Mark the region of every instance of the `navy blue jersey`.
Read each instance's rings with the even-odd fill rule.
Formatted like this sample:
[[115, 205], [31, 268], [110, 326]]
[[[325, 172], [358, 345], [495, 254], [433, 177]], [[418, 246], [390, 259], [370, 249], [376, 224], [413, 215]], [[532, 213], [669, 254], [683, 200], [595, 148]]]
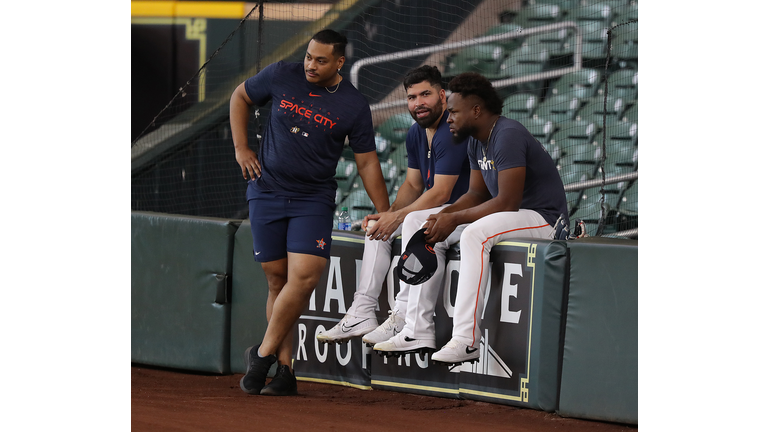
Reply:
[[408, 161], [408, 168], [419, 169], [427, 191], [433, 187], [435, 175], [459, 175], [447, 204], [455, 202], [458, 198], [466, 192], [468, 188], [470, 174], [469, 161], [467, 157], [467, 139], [459, 144], [454, 144], [449, 126], [445, 121], [448, 115], [446, 110], [441, 118], [437, 129], [433, 137], [431, 151], [429, 149], [426, 130], [415, 123], [411, 126], [407, 134], [406, 141]]
[[520, 122], [501, 116], [496, 123], [487, 146], [471, 136], [469, 140], [468, 153], [472, 170], [480, 169], [486, 186], [493, 197], [498, 196], [498, 172], [510, 168], [525, 167], [526, 171], [523, 197], [519, 208], [537, 211], [549, 224], [554, 225], [560, 214], [568, 215], [567, 204], [563, 184], [556, 167], [550, 156], [544, 148]]
[[262, 174], [257, 180], [249, 182], [248, 198], [257, 193], [275, 193], [284, 196], [299, 196], [334, 202], [336, 189], [335, 172], [346, 138], [355, 154], [375, 151], [375, 145], [370, 107], [361, 93], [347, 80], [342, 80], [336, 92], [330, 94], [325, 88], [308, 82], [305, 77], [303, 63], [285, 63], [281, 61], [268, 66], [256, 75], [245, 80], [245, 90], [251, 101], [260, 106], [272, 101], [271, 114], [262, 138], [259, 154]]

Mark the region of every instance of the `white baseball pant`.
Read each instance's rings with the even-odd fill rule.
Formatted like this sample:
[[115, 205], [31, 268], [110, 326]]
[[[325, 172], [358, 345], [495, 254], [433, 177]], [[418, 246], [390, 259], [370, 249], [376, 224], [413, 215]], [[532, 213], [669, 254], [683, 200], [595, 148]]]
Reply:
[[[460, 240], [462, 230], [468, 225], [460, 225], [447, 239], [434, 245], [434, 249], [437, 259], [437, 270], [431, 278], [422, 284], [416, 285], [409, 285], [400, 280], [401, 292], [408, 291], [406, 315], [406, 321], [403, 331], [404, 335], [412, 338], [434, 340], [435, 336], [434, 321], [433, 317], [445, 271], [446, 253], [450, 246]], [[410, 213], [403, 222], [402, 243], [404, 248], [415, 232], [421, 229], [425, 223], [428, 216], [437, 213], [448, 204], [436, 208]]]
[[467, 226], [460, 237], [461, 251], [460, 269], [453, 321], [453, 338], [462, 343], [475, 348], [480, 348], [480, 323], [490, 271], [489, 267], [490, 251], [499, 242], [514, 238], [541, 238], [552, 239], [553, 227], [547, 223], [539, 213], [531, 210], [522, 209], [515, 212], [499, 212], [484, 217]]

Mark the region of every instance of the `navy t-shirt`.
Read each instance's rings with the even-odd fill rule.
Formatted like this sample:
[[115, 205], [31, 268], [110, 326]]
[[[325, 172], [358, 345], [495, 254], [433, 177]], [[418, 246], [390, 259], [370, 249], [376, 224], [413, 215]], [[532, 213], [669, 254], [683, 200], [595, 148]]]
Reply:
[[467, 155], [467, 139], [459, 144], [454, 144], [449, 126], [445, 121], [448, 115], [446, 110], [441, 118], [437, 129], [433, 137], [431, 151], [429, 150], [426, 129], [414, 123], [410, 128], [407, 134], [406, 141], [408, 161], [408, 168], [419, 169], [426, 189], [431, 189], [434, 185], [435, 175], [459, 175], [458, 179], [453, 188], [450, 198], [447, 203], [453, 203], [468, 190], [470, 171]]
[[375, 151], [375, 145], [371, 114], [368, 102], [348, 80], [343, 79], [335, 93], [329, 93], [325, 88], [308, 82], [305, 77], [303, 63], [285, 63], [281, 61], [266, 67], [256, 75], [245, 80], [245, 90], [251, 100], [260, 107], [272, 100], [271, 114], [262, 138], [259, 156], [263, 174], [254, 181], [249, 181], [248, 200], [259, 193], [273, 193], [285, 196], [334, 201], [336, 188], [335, 172], [346, 138], [355, 154]]
[[524, 189], [520, 208], [537, 211], [550, 225], [554, 225], [560, 214], [568, 215], [567, 204], [563, 184], [556, 167], [550, 156], [545, 149], [519, 121], [500, 116], [493, 128], [485, 155], [483, 154], [484, 144], [472, 137], [469, 138], [468, 153], [472, 170], [480, 169], [486, 186], [493, 197], [498, 196], [498, 172], [506, 169], [525, 166], [526, 170]]

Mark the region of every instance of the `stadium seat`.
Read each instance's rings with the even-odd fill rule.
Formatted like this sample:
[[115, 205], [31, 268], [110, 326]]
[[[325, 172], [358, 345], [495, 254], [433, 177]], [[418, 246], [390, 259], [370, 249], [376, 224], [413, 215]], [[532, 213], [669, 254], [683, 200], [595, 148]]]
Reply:
[[624, 192], [619, 202], [616, 218], [616, 227], [618, 231], [621, 231], [638, 228], [638, 218], [639, 214], [638, 207], [638, 180], [635, 180]]
[[615, 64], [620, 68], [630, 68], [637, 69], [638, 53], [638, 34], [637, 23], [623, 26], [617, 27], [612, 34], [611, 47], [611, 56]]
[[632, 122], [637, 123], [638, 121], [638, 106], [636, 102], [629, 107], [621, 114], [622, 118], [622, 121], [628, 122]]
[[589, 4], [591, 3], [584, 4], [571, 10], [569, 14], [569, 19], [578, 22], [597, 22], [609, 27], [611, 26], [614, 15], [613, 9], [607, 1], [602, 1]]
[[[510, 23], [502, 23], [492, 27], [485, 32], [482, 36], [490, 36], [494, 35], [520, 31], [523, 27], [518, 24]], [[515, 38], [493, 42], [503, 47], [506, 52], [510, 52], [520, 47], [524, 43], [525, 37], [515, 37]]]
[[[575, 164], [563, 157], [561, 157], [557, 166], [561, 179], [568, 178], [572, 180], [574, 178], [579, 178], [579, 181], [585, 181], [593, 178], [595, 171], [594, 166], [587, 164]], [[586, 179], [582, 178], [586, 175]]]
[[576, 118], [589, 121], [593, 121], [599, 125], [603, 125], [603, 117], [606, 117], [606, 124], [617, 123], [620, 119], [618, 115], [624, 111], [624, 100], [621, 98], [617, 98], [610, 95], [606, 97], [599, 95], [588, 100], [586, 104], [579, 109]]
[[[590, 179], [586, 172], [572, 171], [560, 176], [564, 186], [572, 185], [578, 183], [586, 181]], [[575, 209], [578, 205], [579, 200], [582, 194], [582, 189], [578, 190], [566, 192], [566, 199], [568, 203], [569, 210]]]
[[613, 6], [614, 16], [612, 24], [614, 26], [634, 20], [638, 20], [638, 7], [637, 3], [633, 3], [627, 4], [621, 1], [626, 4]]
[[403, 143], [394, 149], [390, 154], [389, 160], [391, 160], [399, 169], [399, 173], [405, 173], [407, 170], [408, 159], [407, 156], [407, 146]]
[[384, 162], [380, 162], [382, 173], [384, 177], [385, 182], [388, 192], [392, 190], [398, 178], [400, 173], [399, 168], [392, 160], [389, 160]]
[[353, 160], [348, 160], [341, 158], [337, 164], [335, 177], [334, 177], [337, 183], [337, 189], [345, 196], [347, 195], [352, 187], [353, 182], [357, 179], [358, 174], [356, 162]]
[[558, 129], [551, 137], [549, 141], [550, 145], [556, 145], [560, 150], [559, 157], [564, 157], [570, 153], [578, 144], [588, 144], [592, 143], [598, 129], [594, 122], [590, 122], [582, 120], [574, 120], [565, 122], [558, 123]]
[[405, 142], [407, 132], [411, 125], [415, 122], [409, 112], [401, 112], [391, 116], [376, 128], [376, 132], [383, 138], [389, 141], [391, 146], [399, 145]]
[[548, 142], [552, 134], [556, 128], [556, 124], [550, 120], [538, 118], [528, 118], [519, 120], [531, 134], [534, 137], [541, 143]]
[[347, 206], [353, 223], [361, 221], [366, 215], [375, 213], [376, 212], [375, 208], [366, 191], [363, 187], [358, 187], [351, 191], [351, 192], [338, 208]]
[[578, 24], [582, 31], [582, 56], [585, 67], [593, 67], [604, 66], [607, 54], [608, 31], [609, 25], [599, 21], [578, 21]]
[[550, 95], [562, 95], [573, 96], [581, 100], [585, 100], [595, 96], [598, 92], [602, 79], [600, 71], [589, 68], [585, 68], [577, 71], [568, 73], [558, 78], [550, 88]]
[[[487, 76], [490, 79], [496, 78], [500, 79], [504, 78], [521, 77], [539, 74], [545, 70], [549, 57], [547, 50], [544, 47], [525, 44], [509, 54], [507, 58], [500, 63], [495, 75]], [[542, 87], [539, 79], [534, 79], [533, 81], [517, 85], [517, 91], [536, 91]]]
[[380, 135], [375, 135], [375, 142], [377, 155], [380, 161], [386, 161], [389, 157], [390, 152], [392, 147], [390, 141], [384, 138]]
[[611, 73], [607, 78], [608, 90], [608, 94], [613, 96], [622, 98], [624, 100], [636, 100], [638, 93], [638, 71], [631, 69], [621, 69]]
[[445, 62], [443, 76], [450, 77], [466, 72], [474, 72], [482, 74], [490, 79], [498, 73], [501, 64], [505, 57], [505, 52], [504, 47], [500, 44], [481, 44], [468, 47], [446, 57]]
[[548, 119], [556, 123], [560, 123], [566, 121], [574, 119], [581, 104], [578, 98], [566, 95], [554, 95], [547, 98], [542, 102], [538, 106], [535, 110], [534, 116], [539, 118]]
[[580, 7], [581, 0], [539, 0], [541, 1], [533, 0], [528, 0], [527, 3], [530, 7], [531, 6], [539, 4], [558, 5], [560, 9], [561, 19], [565, 19], [570, 13], [570, 11], [577, 7]]
[[563, 28], [545, 33], [532, 35], [526, 38], [525, 44], [534, 47], [538, 46], [547, 50], [550, 54], [559, 51], [563, 43], [568, 38], [568, 29], [564, 28]]
[[560, 147], [556, 144], [549, 142], [542, 143], [542, 145], [550, 156], [556, 165], [562, 154]]
[[563, 15], [563, 10], [557, 4], [550, 4], [541, 3], [537, 4], [531, 4], [523, 7], [515, 16], [513, 22], [525, 28], [535, 27], [560, 21]]
[[502, 114], [506, 117], [518, 120], [531, 117], [538, 103], [538, 99], [536, 95], [531, 93], [516, 93], [505, 98], [503, 102]]

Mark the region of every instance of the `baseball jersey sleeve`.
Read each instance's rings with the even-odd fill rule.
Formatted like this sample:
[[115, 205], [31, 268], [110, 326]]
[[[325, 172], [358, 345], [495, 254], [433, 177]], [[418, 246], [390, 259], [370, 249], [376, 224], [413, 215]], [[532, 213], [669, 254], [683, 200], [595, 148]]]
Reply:
[[245, 81], [245, 90], [248, 96], [256, 105], [261, 106], [265, 105], [272, 98], [271, 89], [275, 70], [280, 66], [281, 62], [271, 64], [263, 69], [256, 75], [249, 78]]

